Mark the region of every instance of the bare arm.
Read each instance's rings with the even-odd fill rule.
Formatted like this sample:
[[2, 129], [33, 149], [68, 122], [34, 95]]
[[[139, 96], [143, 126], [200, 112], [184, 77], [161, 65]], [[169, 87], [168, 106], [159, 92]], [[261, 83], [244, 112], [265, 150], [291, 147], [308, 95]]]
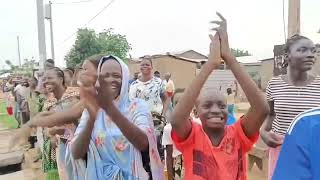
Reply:
[[221, 42], [221, 53], [222, 57], [229, 66], [244, 92], [248, 100], [251, 107], [245, 116], [245, 117], [241, 124], [246, 135], [250, 137], [258, 132], [262, 124], [267, 116], [269, 112], [269, 108], [266, 100], [257, 86], [248, 73], [244, 70], [236, 60], [229, 47], [228, 37], [227, 30], [227, 24], [225, 18], [221, 14], [217, 13], [217, 14], [221, 19], [223, 21], [214, 21], [212, 22], [221, 26], [214, 29], [218, 31]]
[[180, 138], [185, 139], [187, 138], [191, 131], [192, 126], [190, 121], [188, 120], [192, 109], [194, 107], [194, 103], [199, 95], [200, 91], [211, 72], [219, 66], [221, 62], [220, 53], [220, 44], [219, 39], [217, 33], [214, 37], [210, 36], [211, 40], [210, 53], [208, 61], [202, 66], [200, 73], [196, 77], [191, 83], [184, 93], [175, 107], [172, 114], [171, 119], [172, 128], [177, 134]]
[[242, 122], [242, 126], [246, 135], [249, 137], [257, 133], [268, 114], [269, 110], [269, 108], [267, 102], [262, 93], [256, 85], [249, 75], [240, 65], [236, 60], [234, 56], [230, 54], [230, 56], [227, 56], [225, 60], [228, 64], [234, 75], [239, 83], [245, 94], [248, 100], [251, 107], [245, 116], [244, 120]]
[[75, 136], [73, 141], [71, 145], [71, 152], [74, 158], [75, 159], [79, 159], [83, 158], [88, 151], [88, 149], [90, 142], [92, 131], [94, 127], [94, 124], [96, 116], [96, 110], [89, 110], [89, 108], [87, 108], [89, 112], [89, 117], [83, 117], [86, 118], [90, 118], [87, 120], [83, 130], [79, 135]]
[[133, 144], [135, 148], [136, 148], [140, 151], [145, 151], [148, 149], [149, 145], [148, 138], [144, 131], [142, 130], [127, 119], [117, 108], [113, 103], [107, 104], [104, 109], [113, 121], [119, 128], [123, 134], [129, 141], [129, 142]]
[[170, 104], [170, 99], [165, 92], [161, 97], [161, 98], [163, 105], [162, 115], [165, 115], [167, 111]]
[[274, 120], [275, 116], [274, 107], [274, 101], [268, 101], [270, 111], [261, 129], [261, 131], [265, 130], [266, 131], [270, 131], [272, 128], [272, 124]]
[[84, 106], [82, 101], [79, 101], [79, 102], [72, 106], [69, 110], [61, 112], [54, 112], [50, 111], [46, 112], [41, 112], [38, 114], [31, 120], [27, 123], [29, 127], [50, 127], [63, 125], [65, 124], [74, 122], [80, 118], [82, 113], [84, 109]]
[[281, 135], [279, 135], [271, 131], [273, 122], [275, 118], [274, 103], [274, 101], [269, 101], [268, 104], [269, 102], [270, 111], [268, 116], [267, 117], [260, 130], [261, 137], [265, 144], [266, 143], [269, 147], [273, 147], [274, 148], [282, 144], [284, 139], [285, 138]]

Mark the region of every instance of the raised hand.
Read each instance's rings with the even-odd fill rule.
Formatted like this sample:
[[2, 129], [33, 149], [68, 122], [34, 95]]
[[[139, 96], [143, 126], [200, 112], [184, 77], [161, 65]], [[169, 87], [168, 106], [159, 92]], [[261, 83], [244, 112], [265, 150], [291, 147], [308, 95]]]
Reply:
[[233, 58], [229, 58], [234, 56], [233, 55], [231, 52], [229, 45], [227, 29], [227, 22], [226, 20], [221, 14], [217, 12], [216, 14], [219, 16], [220, 20], [221, 21], [212, 21], [211, 23], [218, 25], [218, 27], [214, 28], [211, 29], [214, 30], [218, 32], [220, 38], [221, 52], [221, 56], [228, 64], [228, 60]]
[[212, 62], [214, 67], [217, 68], [220, 66], [221, 62], [220, 44], [219, 36], [217, 32], [213, 37], [211, 34], [209, 36], [211, 40], [210, 47], [210, 52], [208, 58], [208, 60]]

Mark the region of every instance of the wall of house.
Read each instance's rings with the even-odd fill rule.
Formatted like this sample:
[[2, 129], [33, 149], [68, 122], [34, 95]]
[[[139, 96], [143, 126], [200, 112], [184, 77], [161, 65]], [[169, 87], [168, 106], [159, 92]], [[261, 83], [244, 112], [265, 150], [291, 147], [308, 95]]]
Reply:
[[182, 60], [167, 56], [165, 56], [163, 57], [156, 58], [151, 61], [153, 61], [154, 71], [156, 71], [156, 70], [160, 72], [162, 78], [165, 73], [170, 72], [172, 76], [172, 79], [174, 82], [177, 90], [179, 88], [184, 88], [188, 87], [191, 82], [195, 77], [196, 73], [196, 63], [191, 62]]
[[[167, 56], [162, 56], [164, 57], [159, 57], [152, 59], [153, 65], [153, 70], [155, 71], [159, 71], [163, 79], [164, 74], [168, 72], [170, 72], [172, 76], [172, 80], [174, 81], [176, 88], [180, 88], [182, 89], [188, 87], [188, 86], [195, 77], [196, 73], [196, 63], [191, 62], [182, 60]], [[129, 61], [129, 64], [130, 76], [132, 79], [134, 72], [140, 72], [140, 64], [135, 62]]]
[[251, 76], [254, 80], [257, 80], [261, 78], [260, 72], [261, 70], [262, 65], [257, 63], [258, 64], [244, 64], [242, 65], [245, 69]]
[[133, 78], [134, 73], [136, 72], [140, 72], [140, 62], [130, 61], [128, 62], [128, 66], [130, 73], [130, 79]]
[[261, 87], [263, 90], [266, 89], [268, 81], [271, 79], [272, 79], [273, 75], [274, 62], [273, 59], [269, 59], [271, 60], [266, 60], [262, 61], [261, 69], [260, 73], [261, 79]]

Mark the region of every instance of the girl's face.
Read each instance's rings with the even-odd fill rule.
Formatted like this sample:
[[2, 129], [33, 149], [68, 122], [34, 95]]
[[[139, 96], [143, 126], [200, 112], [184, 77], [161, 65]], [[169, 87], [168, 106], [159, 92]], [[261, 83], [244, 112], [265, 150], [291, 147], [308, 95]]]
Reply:
[[314, 44], [311, 40], [305, 39], [299, 39], [301, 40], [297, 40], [294, 44], [293, 43], [290, 47], [288, 55], [289, 65], [290, 67], [298, 70], [302, 72], [311, 70], [315, 62], [315, 58], [316, 48]]
[[93, 63], [87, 60], [85, 60], [82, 66], [82, 69], [79, 71], [77, 80], [80, 81], [83, 86], [94, 86], [95, 82], [96, 82], [97, 70]]
[[85, 60], [82, 66], [83, 71], [85, 72], [92, 73], [96, 73], [97, 70], [93, 63], [92, 64], [89, 60]]

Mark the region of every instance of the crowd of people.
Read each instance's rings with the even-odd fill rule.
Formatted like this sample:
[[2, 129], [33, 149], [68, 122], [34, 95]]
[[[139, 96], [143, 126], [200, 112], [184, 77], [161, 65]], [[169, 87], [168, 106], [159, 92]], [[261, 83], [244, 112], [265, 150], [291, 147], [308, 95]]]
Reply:
[[[175, 98], [175, 86], [170, 73], [166, 73], [162, 80], [159, 71], [154, 71], [151, 57], [143, 57], [140, 66], [140, 73], [134, 73], [132, 80], [127, 65], [118, 57], [111, 55], [104, 56], [96, 55], [85, 59], [79, 70], [68, 68], [62, 70], [54, 65], [54, 60], [47, 60], [43, 71], [38, 78], [25, 79], [15, 87], [9, 80], [6, 86], [7, 98], [12, 91], [18, 108], [13, 111], [20, 113], [20, 130], [11, 142], [23, 140], [33, 134], [37, 135], [37, 146], [41, 149], [43, 169], [47, 179], [99, 179], [130, 180], [147, 179], [164, 180], [164, 165], [169, 179], [204, 180], [247, 180], [246, 156], [260, 136], [270, 148], [268, 178], [276, 180], [291, 179], [315, 179], [320, 176], [318, 168], [320, 160], [318, 144], [320, 109], [320, 77], [311, 76], [308, 72], [315, 62], [315, 47], [311, 39], [298, 35], [291, 37], [286, 44], [286, 59], [285, 64], [288, 68], [288, 73], [274, 78], [269, 82], [265, 98], [255, 83], [237, 61], [229, 48], [226, 20], [217, 12], [222, 21], [213, 21], [217, 26], [215, 35], [210, 35], [211, 42], [208, 60], [202, 67], [199, 73], [180, 98]], [[237, 121], [234, 113], [235, 105], [234, 94], [230, 88], [225, 94], [213, 89], [201, 90], [209, 75], [221, 65], [221, 59], [229, 66], [248, 99], [251, 108]]]

